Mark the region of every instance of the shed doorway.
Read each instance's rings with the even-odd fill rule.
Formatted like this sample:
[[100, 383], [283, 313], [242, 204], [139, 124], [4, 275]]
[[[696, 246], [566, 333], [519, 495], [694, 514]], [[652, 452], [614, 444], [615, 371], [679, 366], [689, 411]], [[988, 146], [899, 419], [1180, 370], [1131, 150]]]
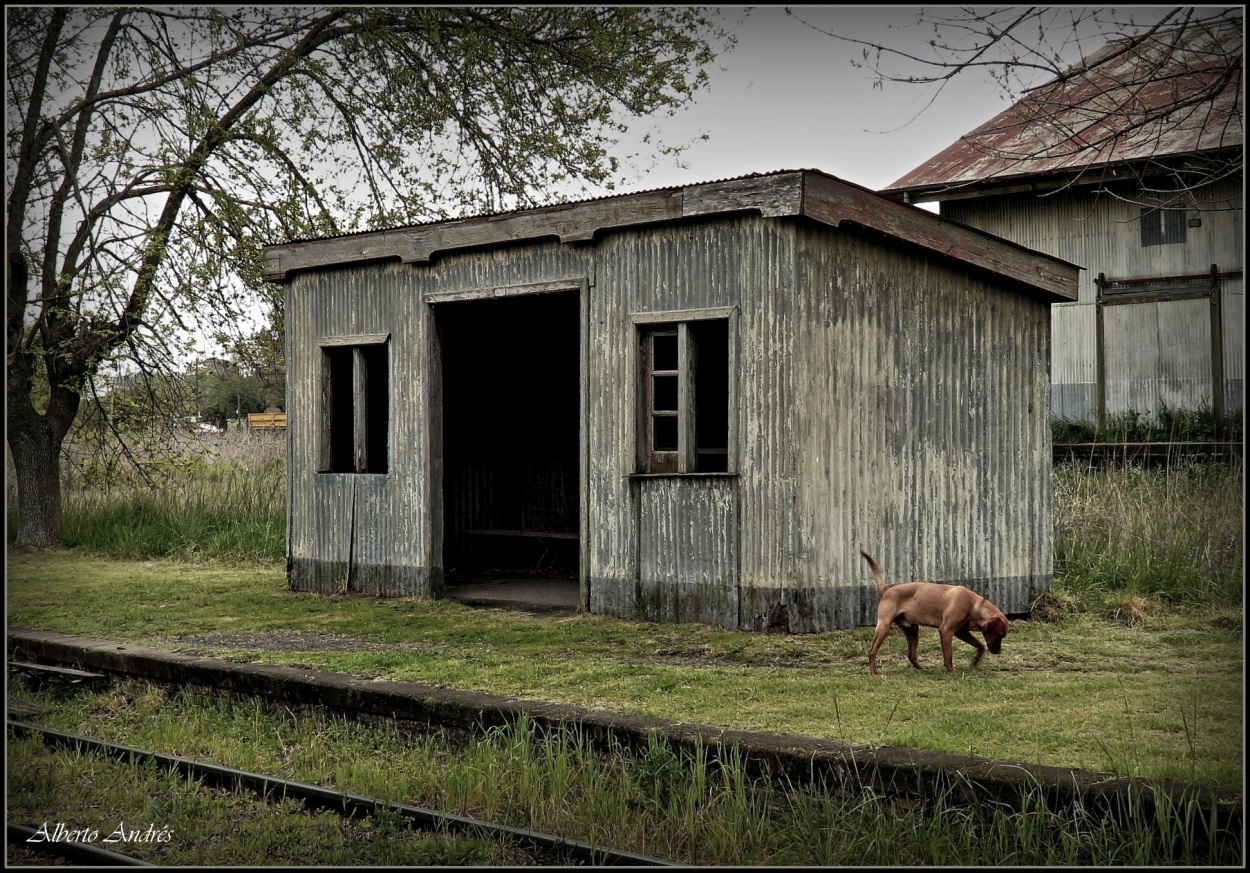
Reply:
[[542, 602], [578, 603], [581, 440], [581, 293], [572, 291], [440, 303], [434, 306], [440, 349], [443, 478], [443, 564], [449, 597], [473, 602], [510, 601], [529, 592]]

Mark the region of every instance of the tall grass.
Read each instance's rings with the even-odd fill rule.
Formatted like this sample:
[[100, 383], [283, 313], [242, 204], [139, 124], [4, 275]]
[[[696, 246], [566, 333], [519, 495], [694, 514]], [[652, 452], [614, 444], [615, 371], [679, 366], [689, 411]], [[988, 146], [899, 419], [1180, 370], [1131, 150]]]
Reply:
[[1195, 463], [1167, 468], [1121, 467], [1087, 468], [1078, 464], [1060, 464], [1054, 471], [1055, 566], [1056, 586], [1093, 604], [1136, 603], [1140, 609], [1154, 603], [1193, 609], [1240, 609], [1243, 604], [1244, 465]]
[[[652, 734], [642, 746], [625, 748], [610, 738], [597, 744], [577, 724], [545, 728], [528, 719], [471, 735], [417, 734], [390, 724], [364, 725], [314, 711], [296, 718], [256, 700], [235, 705], [203, 694], [165, 691], [133, 683], [91, 699], [83, 698], [58, 710], [60, 727], [177, 754], [191, 750], [231, 766], [261, 770], [354, 793], [442, 809], [613, 847], [703, 865], [1087, 865], [1168, 863], [1225, 864], [1238, 862], [1241, 846], [1235, 834], [1215, 834], [1200, 808], [1165, 804], [1153, 810], [1131, 796], [1113, 819], [1078, 805], [1056, 810], [1046, 805], [1040, 791], [1025, 791], [1022, 804], [966, 801], [972, 788], [955, 775], [944, 788], [927, 798], [892, 798], [853, 783], [817, 786], [791, 784], [753, 773], [736, 746], [670, 746]], [[37, 796], [39, 764], [19, 756], [10, 762], [10, 778]], [[60, 814], [73, 813], [72, 803], [94, 804], [89, 785], [68, 786], [58, 799]], [[144, 796], [167, 797], [170, 791], [154, 785]], [[19, 792], [12, 800], [31, 803]]]
[[268, 434], [254, 435], [243, 430], [151, 453], [138, 468], [116, 456], [100, 457], [69, 455], [63, 489], [65, 527], [62, 541], [66, 546], [125, 560], [160, 558], [219, 561], [226, 563], [280, 562], [285, 556], [285, 496], [286, 492], [285, 443]]

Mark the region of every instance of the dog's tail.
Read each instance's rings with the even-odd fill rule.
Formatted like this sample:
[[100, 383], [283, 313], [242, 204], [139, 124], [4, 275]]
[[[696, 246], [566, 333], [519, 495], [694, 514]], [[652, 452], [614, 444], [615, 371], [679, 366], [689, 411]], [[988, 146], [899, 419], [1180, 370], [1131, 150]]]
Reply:
[[865, 551], [861, 551], [861, 555], [866, 559], [873, 573], [876, 584], [883, 595], [888, 589], [882, 573], [879, 567], [873, 558]]

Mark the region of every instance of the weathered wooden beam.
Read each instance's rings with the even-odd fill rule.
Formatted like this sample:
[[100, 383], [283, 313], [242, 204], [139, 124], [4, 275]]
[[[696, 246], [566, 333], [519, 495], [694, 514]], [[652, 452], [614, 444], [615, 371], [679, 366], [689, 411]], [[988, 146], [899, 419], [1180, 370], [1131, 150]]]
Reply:
[[1052, 303], [1078, 300], [1076, 266], [1008, 241], [896, 202], [822, 174], [813, 174], [806, 185], [803, 214], [834, 227], [846, 222], [873, 230], [949, 257], [966, 264], [1008, 277], [1040, 291]]
[[683, 218], [682, 192], [665, 190], [485, 217], [327, 239], [297, 242], [267, 247], [264, 253], [264, 277], [273, 281], [284, 281], [290, 271], [374, 260], [398, 260], [404, 263], [425, 263], [437, 252], [553, 237], [565, 243], [591, 240], [600, 230]]

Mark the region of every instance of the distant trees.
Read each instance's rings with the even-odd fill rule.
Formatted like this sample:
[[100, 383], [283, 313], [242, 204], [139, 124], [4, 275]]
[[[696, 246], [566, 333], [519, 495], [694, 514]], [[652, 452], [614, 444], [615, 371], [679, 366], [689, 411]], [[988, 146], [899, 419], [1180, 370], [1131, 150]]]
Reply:
[[[18, 475], [18, 545], [47, 546], [60, 540], [59, 452], [101, 367], [122, 357], [148, 380], [178, 371], [188, 356], [185, 335], [227, 331], [253, 311], [261, 288], [259, 250], [264, 243], [531, 204], [555, 186], [609, 186], [618, 167], [609, 147], [633, 119], [675, 111], [693, 99], [724, 35], [707, 10], [687, 7], [17, 7], [6, 10], [7, 443]], [[254, 341], [247, 352], [266, 353]]]

